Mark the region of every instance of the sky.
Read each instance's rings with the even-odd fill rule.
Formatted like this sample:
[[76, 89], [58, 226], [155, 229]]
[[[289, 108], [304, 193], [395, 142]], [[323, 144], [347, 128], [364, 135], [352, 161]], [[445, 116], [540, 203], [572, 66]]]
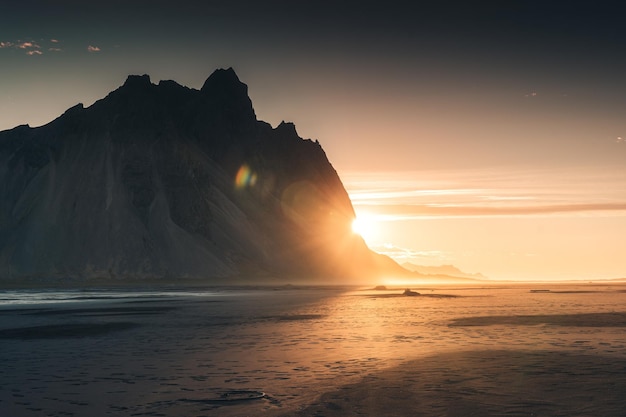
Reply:
[[22, 124], [38, 126], [49, 122], [80, 101], [86, 107], [121, 85], [129, 74], [149, 74], [154, 83], [167, 78], [197, 89], [215, 69], [232, 67], [247, 85], [258, 118], [275, 126], [283, 120], [294, 122], [300, 137], [318, 139], [342, 180], [364, 225], [363, 235], [370, 247], [401, 262], [429, 265], [452, 264], [465, 271], [510, 280], [626, 278], [626, 110], [626, 24], [617, 2], [566, 1], [412, 2], [385, 1], [336, 2], [250, 1], [43, 1], [1, 1], [0, 6], [0, 131]]

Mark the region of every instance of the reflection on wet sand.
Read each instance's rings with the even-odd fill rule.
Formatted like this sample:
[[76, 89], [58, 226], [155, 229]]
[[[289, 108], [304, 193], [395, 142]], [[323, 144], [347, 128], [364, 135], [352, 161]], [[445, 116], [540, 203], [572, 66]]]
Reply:
[[624, 286], [563, 286], [544, 292], [532, 292], [525, 286], [416, 288], [417, 296], [400, 296], [404, 288], [382, 291], [333, 288], [228, 290], [218, 295], [199, 296], [133, 297], [98, 299], [88, 302], [0, 307], [1, 360], [4, 374], [0, 382], [0, 406], [10, 415], [30, 416], [51, 415], [212, 415], [229, 416], [252, 415], [393, 415], [382, 410], [397, 410], [396, 415], [463, 415], [463, 409], [482, 415], [582, 415], [563, 405], [570, 401], [588, 415], [616, 416], [615, 410], [626, 406], [616, 393], [625, 388], [626, 350], [626, 315]]
[[590, 416], [616, 417], [623, 416], [625, 404], [623, 394], [626, 390], [626, 359], [551, 351], [485, 350], [446, 353], [424, 357], [387, 370], [369, 375], [357, 382], [323, 394], [312, 404], [302, 409], [285, 414], [284, 417], [343, 416], [443, 416], [452, 417], [485, 416]]
[[479, 326], [502, 325], [537, 325], [544, 324], [556, 326], [581, 327], [626, 327], [626, 312], [608, 312], [604, 313], [563, 314], [512, 315], [510, 316], [498, 316], [464, 317], [451, 320], [450, 326]]

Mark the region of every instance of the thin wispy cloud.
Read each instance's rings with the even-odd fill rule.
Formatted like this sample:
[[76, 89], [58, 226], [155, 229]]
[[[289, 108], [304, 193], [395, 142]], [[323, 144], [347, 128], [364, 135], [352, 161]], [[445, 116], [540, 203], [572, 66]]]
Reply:
[[370, 249], [390, 257], [401, 263], [406, 262], [415, 261], [425, 263], [443, 263], [449, 261], [451, 257], [448, 253], [442, 251], [430, 250], [417, 250], [401, 247], [388, 243], [376, 245], [370, 246]]
[[442, 173], [425, 171], [385, 173], [348, 173], [342, 178], [357, 214], [366, 213], [380, 221], [392, 221], [431, 217], [516, 216], [571, 215], [596, 215], [603, 216], [626, 215], [626, 195], [623, 191], [623, 185], [626, 181], [626, 172], [604, 171], [578, 173], [572, 170], [539, 170], [498, 172], [493, 170], [474, 170]]
[[92, 52], [99, 52], [102, 50], [99, 47], [90, 45], [87, 47], [87, 51]]
[[543, 215], [573, 213], [616, 212], [626, 215], [626, 203], [617, 203], [613, 204], [584, 204], [541, 206], [511, 207], [466, 206], [440, 205], [435, 204], [429, 205], [386, 205], [382, 204], [372, 205], [355, 205], [355, 209], [364, 211], [375, 216], [380, 220], [405, 220], [413, 218], [418, 219], [430, 217], [464, 217], [487, 216], [512, 216]]
[[26, 52], [26, 54], [31, 56], [34, 55], [42, 55], [43, 53], [39, 50], [30, 50]]
[[9, 42], [0, 41], [0, 49], [9, 48], [13, 47], [15, 43]]

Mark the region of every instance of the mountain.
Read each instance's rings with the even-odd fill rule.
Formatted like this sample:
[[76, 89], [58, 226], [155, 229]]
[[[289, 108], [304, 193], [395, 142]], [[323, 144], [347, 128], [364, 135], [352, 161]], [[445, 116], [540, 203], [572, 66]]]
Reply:
[[0, 132], [0, 282], [111, 282], [150, 281], [228, 283], [312, 279], [336, 282], [370, 280], [382, 275], [403, 274], [407, 271], [385, 257], [369, 250], [361, 238], [350, 232], [354, 211], [346, 191], [318, 142], [300, 139], [293, 124], [283, 122], [275, 128], [257, 119], [246, 88], [232, 69], [215, 71], [198, 91], [167, 80], [154, 85], [148, 76], [130, 76], [122, 86], [87, 108], [79, 103], [45, 126], [33, 128], [26, 125]]
[[480, 273], [467, 273], [462, 271], [456, 267], [452, 265], [428, 266], [418, 265], [407, 262], [402, 264], [402, 267], [410, 271], [416, 272], [423, 275], [433, 275], [454, 277], [476, 279], [486, 279], [486, 277]]

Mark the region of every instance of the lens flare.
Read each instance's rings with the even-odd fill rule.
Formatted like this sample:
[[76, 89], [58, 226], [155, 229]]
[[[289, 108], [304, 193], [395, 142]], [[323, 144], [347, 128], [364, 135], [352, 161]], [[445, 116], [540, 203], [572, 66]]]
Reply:
[[235, 180], [235, 184], [236, 188], [240, 189], [242, 188], [251, 187], [255, 185], [257, 180], [257, 175], [252, 171], [248, 165], [244, 164], [239, 169], [236, 175]]

